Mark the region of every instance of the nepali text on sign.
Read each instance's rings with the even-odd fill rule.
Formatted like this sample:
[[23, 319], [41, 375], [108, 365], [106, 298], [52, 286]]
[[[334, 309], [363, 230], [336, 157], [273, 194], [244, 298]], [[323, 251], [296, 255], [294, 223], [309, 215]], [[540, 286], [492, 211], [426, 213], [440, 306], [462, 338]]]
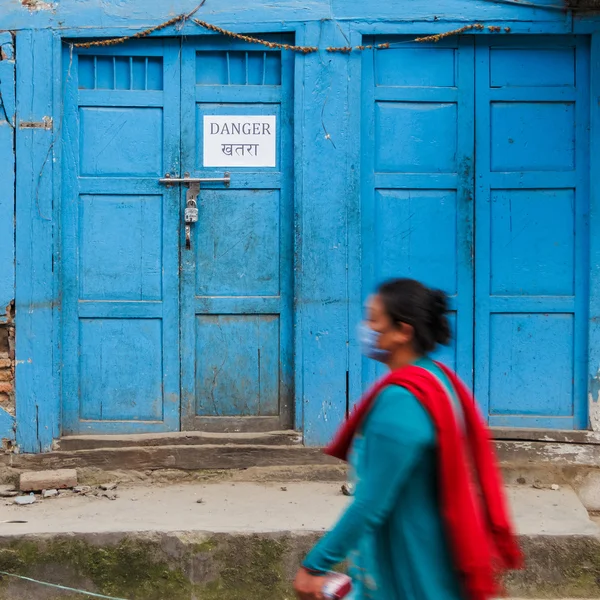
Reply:
[[205, 115], [203, 123], [204, 137], [203, 146], [204, 154], [203, 167], [276, 167], [276, 116], [245, 116]]

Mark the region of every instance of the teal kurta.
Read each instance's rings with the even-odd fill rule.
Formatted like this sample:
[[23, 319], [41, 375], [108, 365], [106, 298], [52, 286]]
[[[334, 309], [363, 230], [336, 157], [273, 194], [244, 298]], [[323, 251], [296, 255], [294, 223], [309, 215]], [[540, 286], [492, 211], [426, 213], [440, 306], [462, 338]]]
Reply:
[[[318, 543], [305, 559], [304, 566], [314, 571], [325, 572], [347, 559], [354, 588], [351, 600], [465, 600], [454, 568], [440, 513], [436, 456], [436, 434], [432, 420], [414, 395], [399, 386], [390, 386], [379, 394], [353, 443], [350, 459], [356, 478], [355, 494], [352, 502], [333, 529]], [[450, 384], [441, 370], [429, 359], [421, 359], [416, 364], [432, 372], [451, 390]], [[458, 398], [452, 397], [458, 407]]]

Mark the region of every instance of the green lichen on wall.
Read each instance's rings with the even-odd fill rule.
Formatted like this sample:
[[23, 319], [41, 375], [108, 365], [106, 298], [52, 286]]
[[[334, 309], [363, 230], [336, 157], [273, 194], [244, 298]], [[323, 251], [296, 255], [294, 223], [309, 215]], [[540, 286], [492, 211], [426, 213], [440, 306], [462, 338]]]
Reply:
[[[156, 542], [130, 538], [126, 538], [115, 545], [97, 546], [76, 538], [62, 537], [48, 540], [32, 541], [16, 541], [0, 549], [0, 570], [38, 578], [40, 573], [56, 573], [54, 582], [73, 587], [81, 587], [107, 595], [137, 600], [190, 599], [193, 586], [182, 568], [172, 566]], [[13, 579], [5, 578], [0, 585], [0, 598], [4, 599], [3, 590], [16, 585]], [[95, 589], [89, 589], [89, 581]]]
[[600, 597], [600, 538], [596, 536], [532, 536], [523, 538], [522, 546], [526, 556], [526, 570], [509, 573], [506, 582], [506, 586], [513, 597], [532, 598], [592, 598], [596, 599]]
[[[290, 600], [294, 597], [291, 588], [292, 573], [295, 566], [295, 547], [291, 548], [289, 539], [285, 537], [241, 536], [220, 536], [185, 539], [174, 537], [160, 541], [133, 536], [110, 542], [101, 540], [96, 543], [73, 536], [18, 540], [0, 545], [0, 570], [130, 600], [266, 600]], [[27, 585], [28, 594], [34, 584], [22, 584], [5, 577], [0, 583], [0, 600], [13, 600], [16, 591]], [[43, 588], [43, 600], [51, 599], [47, 588]], [[59, 595], [64, 600], [71, 595]]]
[[288, 546], [289, 541], [285, 538], [278, 539], [255, 536], [241, 537], [236, 544], [221, 545], [215, 550], [214, 558], [221, 567], [218, 579], [206, 585], [201, 596], [202, 600], [261, 600], [270, 599], [285, 600], [293, 598], [290, 579], [287, 575], [283, 562], [289, 551]]
[[[125, 534], [65, 535], [0, 538], [0, 570], [130, 600], [293, 600], [291, 582], [302, 556], [316, 540], [317, 534], [206, 534], [198, 533], [156, 534]], [[522, 541], [527, 560], [527, 569], [511, 574], [507, 581], [508, 591], [512, 597], [531, 598], [600, 598], [600, 538], [596, 536], [525, 536]], [[5, 578], [0, 581], [0, 600], [23, 598], [30, 600], [85, 600], [86, 596], [55, 593], [50, 589]]]

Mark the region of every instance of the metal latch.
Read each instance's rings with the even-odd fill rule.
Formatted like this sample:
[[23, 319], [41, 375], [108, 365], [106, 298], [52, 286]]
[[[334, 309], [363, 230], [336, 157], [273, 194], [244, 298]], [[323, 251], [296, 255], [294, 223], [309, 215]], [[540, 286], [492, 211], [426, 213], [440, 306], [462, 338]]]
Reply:
[[169, 188], [176, 184], [182, 184], [188, 188], [186, 194], [186, 204], [184, 210], [185, 236], [185, 244], [187, 249], [191, 249], [191, 224], [198, 222], [199, 217], [199, 213], [197, 201], [200, 191], [200, 183], [223, 183], [228, 187], [230, 183], [230, 172], [225, 172], [223, 178], [191, 178], [189, 173], [186, 172], [183, 178], [176, 178], [167, 173], [164, 178], [159, 178], [159, 183], [164, 184]]
[[164, 184], [168, 187], [171, 187], [175, 184], [183, 184], [189, 187], [193, 184], [198, 184], [198, 188], [201, 183], [224, 183], [227, 188], [229, 186], [231, 179], [229, 172], [225, 172], [223, 178], [191, 178], [188, 172], [186, 172], [183, 178], [178, 178], [172, 177], [169, 173], [165, 174], [165, 177], [159, 179], [159, 183]]

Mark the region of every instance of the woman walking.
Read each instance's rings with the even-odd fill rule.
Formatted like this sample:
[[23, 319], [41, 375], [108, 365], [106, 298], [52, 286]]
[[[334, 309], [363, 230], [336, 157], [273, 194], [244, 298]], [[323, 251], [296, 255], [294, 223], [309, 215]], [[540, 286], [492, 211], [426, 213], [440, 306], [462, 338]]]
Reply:
[[353, 585], [351, 600], [486, 600], [498, 593], [497, 581], [503, 570], [520, 567], [522, 557], [508, 516], [501, 479], [489, 437], [470, 392], [451, 371], [429, 357], [439, 344], [447, 345], [451, 337], [446, 296], [413, 280], [399, 279], [384, 283], [369, 300], [366, 321], [360, 326], [364, 354], [387, 365], [389, 372], [363, 398], [326, 452], [351, 463], [356, 476], [353, 501], [331, 531], [310, 551], [296, 577], [295, 590], [301, 600], [321, 600], [325, 575], [337, 564], [347, 560]]

